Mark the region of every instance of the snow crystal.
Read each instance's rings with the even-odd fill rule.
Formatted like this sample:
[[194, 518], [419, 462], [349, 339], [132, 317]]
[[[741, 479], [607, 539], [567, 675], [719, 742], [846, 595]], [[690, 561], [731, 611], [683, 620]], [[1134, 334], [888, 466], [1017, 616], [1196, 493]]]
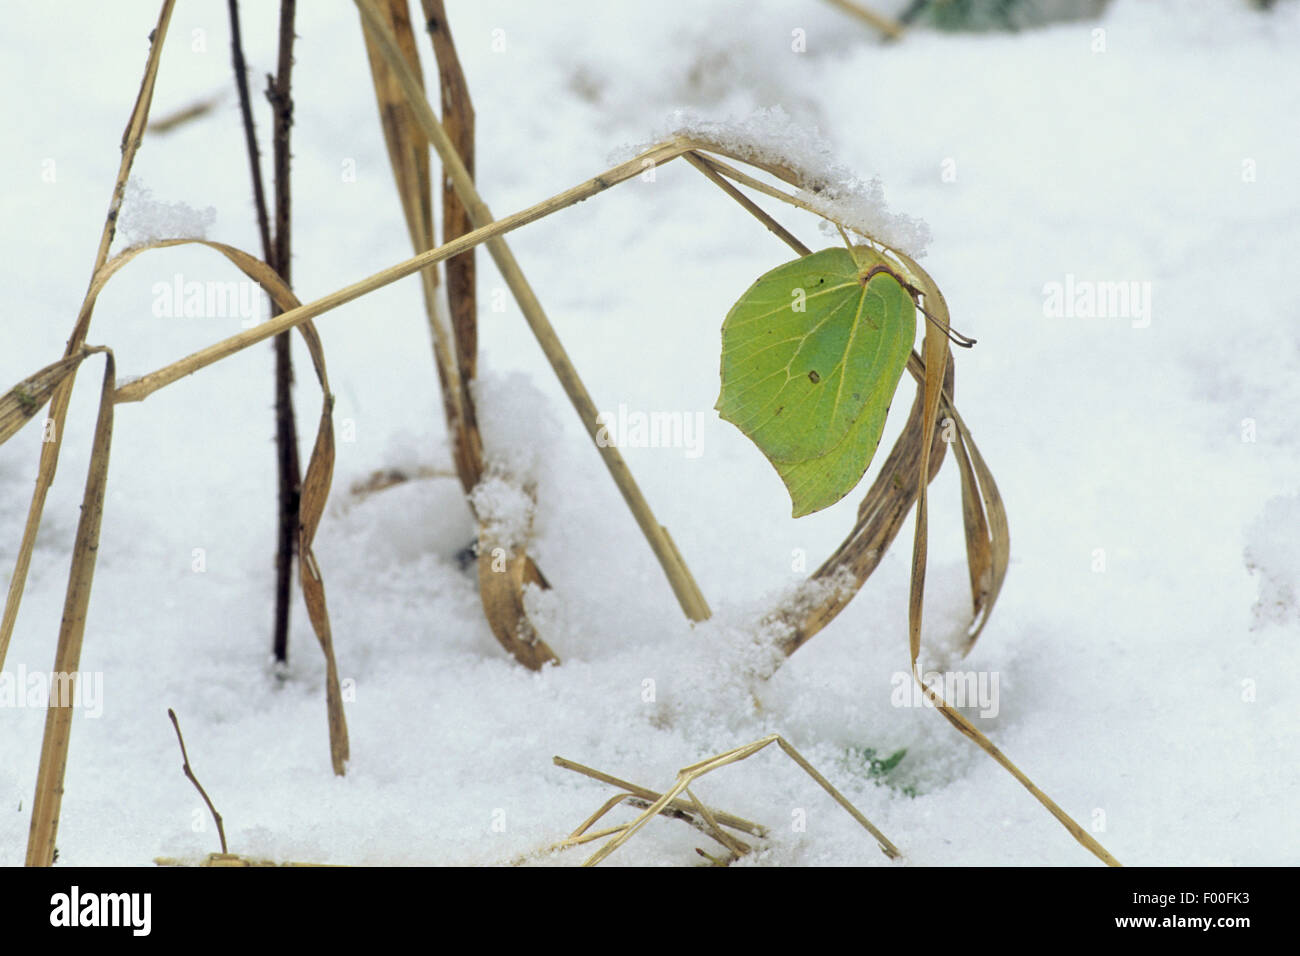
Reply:
[[[677, 110], [653, 142], [680, 136], [712, 142], [740, 159], [790, 168], [805, 185], [796, 195], [819, 213], [888, 246], [920, 259], [930, 240], [930, 227], [922, 220], [890, 211], [879, 178], [864, 180], [838, 161], [816, 127], [805, 127], [791, 118], [781, 106], [775, 106], [755, 111], [743, 120], [707, 121], [691, 110]], [[643, 143], [636, 152], [651, 146]]]
[[208, 228], [216, 221], [216, 211], [213, 206], [198, 210], [182, 202], [168, 202], [154, 199], [152, 190], [132, 178], [127, 181], [117, 220], [117, 233], [127, 240], [128, 245], [133, 246], [156, 240], [178, 238], [206, 238]]

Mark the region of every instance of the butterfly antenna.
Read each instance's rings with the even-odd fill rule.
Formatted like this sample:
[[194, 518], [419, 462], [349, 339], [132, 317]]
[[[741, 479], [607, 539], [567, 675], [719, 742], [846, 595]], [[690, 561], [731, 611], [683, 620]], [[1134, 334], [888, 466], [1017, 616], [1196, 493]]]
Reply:
[[[959, 347], [968, 349], [977, 344], [976, 340], [940, 323], [933, 315], [917, 302], [917, 307], [927, 318], [933, 324], [942, 331], [948, 340]], [[894, 276], [908, 291], [916, 301], [922, 293], [919, 289], [904, 280], [890, 269], [885, 267], [874, 267], [872, 273], [878, 269]], [[839, 223], [834, 223], [854, 259], [857, 260], [853, 245], [844, 229]]]
[[936, 328], [943, 332], [950, 342], [959, 347], [969, 349], [976, 344], [977, 340], [969, 337], [941, 323], [928, 311], [918, 303], [917, 307]]

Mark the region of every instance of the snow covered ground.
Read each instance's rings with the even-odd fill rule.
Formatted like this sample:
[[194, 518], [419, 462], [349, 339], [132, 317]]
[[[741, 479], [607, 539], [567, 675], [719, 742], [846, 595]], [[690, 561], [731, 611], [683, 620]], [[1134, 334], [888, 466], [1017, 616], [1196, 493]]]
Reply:
[[[551, 765], [554, 753], [658, 789], [684, 765], [772, 732], [786, 736], [903, 850], [907, 864], [1088, 864], [1094, 861], [1018, 784], [929, 709], [893, 706], [894, 675], [905, 670], [910, 523], [856, 601], [757, 691], [739, 677], [755, 618], [820, 562], [850, 528], [860, 491], [824, 513], [794, 521], [780, 480], [751, 443], [715, 415], [720, 322], [735, 298], [790, 252], [687, 165], [677, 162], [510, 236], [510, 242], [601, 409], [680, 412], [701, 423], [695, 448], [627, 448], [625, 456], [716, 612], [691, 628], [514, 305], [492, 311], [499, 275], [480, 255], [483, 429], [490, 453], [533, 463], [539, 480], [534, 555], [555, 587], [531, 606], [562, 666], [533, 674], [510, 661], [484, 624], [474, 580], [454, 559], [474, 533], [454, 479], [424, 477], [362, 499], [348, 490], [377, 470], [451, 467], [418, 286], [411, 278], [319, 319], [342, 428], [332, 499], [317, 539], [348, 703], [353, 758], [344, 779], [329, 771], [321, 654], [298, 602], [286, 680], [268, 664], [275, 512], [271, 348], [264, 344], [118, 411], [104, 524], [81, 669], [102, 675], [101, 715], [76, 715], [58, 843], [61, 863], [146, 865], [154, 856], [201, 857], [218, 843], [181, 765], [166, 707], [177, 709], [196, 771], [224, 817], [232, 851], [275, 859], [367, 864], [502, 863], [566, 835], [611, 791]], [[956, 470], [949, 461], [932, 490], [926, 662], [998, 676], [998, 714], [977, 723], [1046, 791], [1126, 864], [1294, 864], [1300, 861], [1300, 690], [1300, 353], [1292, 256], [1300, 244], [1300, 3], [1261, 16], [1239, 1], [1116, 0], [1103, 19], [1013, 34], [912, 34], [890, 48], [826, 3], [451, 2], [449, 14], [477, 107], [479, 187], [499, 217], [585, 179], [672, 125], [677, 108], [719, 121], [778, 104], [860, 176], [882, 178], [891, 208], [926, 221], [933, 235], [925, 262], [976, 349], [957, 354], [957, 400], [1007, 500], [1013, 563], [990, 624], [964, 663], [943, 654], [969, 611]], [[0, 388], [60, 356], [85, 288], [157, 7], [132, 3], [18, 6], [6, 13], [0, 251], [4, 309]], [[308, 301], [410, 255], [380, 130], [355, 7], [340, 1], [299, 5], [294, 145], [295, 289]], [[221, 2], [186, 0], [175, 14], [153, 105], [156, 118], [215, 93], [223, 98], [207, 117], [145, 141], [133, 174], [154, 200], [216, 210], [209, 237], [258, 249]], [[888, 864], [867, 835], [775, 749], [702, 780], [700, 799], [772, 828], [757, 865]], [[238, 278], [209, 252], [175, 249], [142, 256], [100, 298], [88, 341], [114, 347], [121, 377], [145, 373], [240, 329], [240, 318], [158, 318], [154, 284]], [[83, 367], [5, 675], [51, 667], [99, 389], [99, 359]], [[0, 863], [22, 863], [45, 713], [35, 707], [0, 707]], [[0, 448], [0, 570], [11, 571], [41, 446], [35, 425]], [[658, 820], [611, 858], [611, 864], [690, 865], [704, 840], [680, 823]], [[1150, 310], [1093, 319], [1052, 305], [1052, 289], [1131, 281]], [[254, 91], [274, 64], [274, 17], [262, 4], [243, 5]], [[296, 343], [300, 428], [309, 436], [320, 402], [305, 351]], [[811, 216], [781, 216], [814, 249], [831, 245]], [[888, 774], [873, 773], [865, 751], [906, 754]], [[912, 392], [905, 384], [884, 439], [891, 444]]]

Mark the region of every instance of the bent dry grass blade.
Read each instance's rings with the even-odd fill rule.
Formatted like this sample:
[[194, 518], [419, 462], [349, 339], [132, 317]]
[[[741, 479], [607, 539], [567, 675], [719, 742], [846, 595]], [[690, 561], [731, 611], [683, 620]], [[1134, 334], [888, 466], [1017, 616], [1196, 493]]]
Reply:
[[[336, 775], [343, 775], [350, 755], [350, 746], [322, 574], [313, 549], [313, 542], [327, 502], [333, 474], [335, 451], [332, 417], [334, 398], [330, 388], [322, 344], [314, 324], [309, 321], [296, 325], [307, 347], [322, 393], [322, 407], [314, 445], [300, 488], [298, 546], [299, 582], [313, 630], [322, 649], [326, 664], [326, 701], [332, 767]], [[301, 304], [292, 291], [268, 264], [240, 249], [213, 241], [180, 239], [162, 241], [126, 250], [107, 265], [99, 289], [113, 273], [145, 251], [189, 244], [200, 245], [218, 252], [268, 293], [277, 306], [286, 313], [300, 308]], [[114, 399], [121, 402], [120, 391]]]
[[[337, 775], [343, 775], [350, 752], [347, 730], [322, 577], [312, 546], [327, 500], [334, 464], [334, 443], [332, 421], [333, 396], [330, 391], [322, 344], [314, 326], [307, 320], [286, 325], [286, 329], [297, 327], [306, 345], [322, 390], [322, 410], [313, 452], [304, 475], [299, 504], [299, 580], [310, 619], [326, 660], [326, 697], [332, 767]], [[202, 239], [170, 239], [128, 248], [104, 264], [93, 277], [83, 310], [88, 315], [100, 293], [115, 274], [139, 256], [152, 250], [188, 245], [199, 245], [216, 251], [247, 276], [258, 283], [285, 313], [301, 311], [301, 304], [276, 272], [265, 263], [247, 252], [225, 244]], [[117, 387], [111, 397], [115, 404], [123, 401], [122, 390]]]

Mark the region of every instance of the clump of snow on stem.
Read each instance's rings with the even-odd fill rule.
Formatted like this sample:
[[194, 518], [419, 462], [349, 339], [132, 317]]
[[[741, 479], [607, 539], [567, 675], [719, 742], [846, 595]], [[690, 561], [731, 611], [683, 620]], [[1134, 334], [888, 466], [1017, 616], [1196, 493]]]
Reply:
[[170, 202], [154, 199], [152, 190], [132, 178], [126, 183], [117, 218], [117, 231], [131, 247], [152, 241], [177, 238], [206, 238], [208, 229], [217, 220], [214, 206], [199, 210], [183, 202]]
[[676, 111], [654, 141], [658, 142], [679, 136], [712, 144], [732, 156], [757, 164], [783, 167], [796, 174], [802, 185], [796, 196], [822, 215], [887, 246], [920, 259], [932, 235], [925, 221], [889, 210], [880, 178], [863, 179], [838, 161], [816, 127], [804, 127], [791, 118], [780, 105], [756, 111], [742, 120], [708, 121], [689, 110]]

